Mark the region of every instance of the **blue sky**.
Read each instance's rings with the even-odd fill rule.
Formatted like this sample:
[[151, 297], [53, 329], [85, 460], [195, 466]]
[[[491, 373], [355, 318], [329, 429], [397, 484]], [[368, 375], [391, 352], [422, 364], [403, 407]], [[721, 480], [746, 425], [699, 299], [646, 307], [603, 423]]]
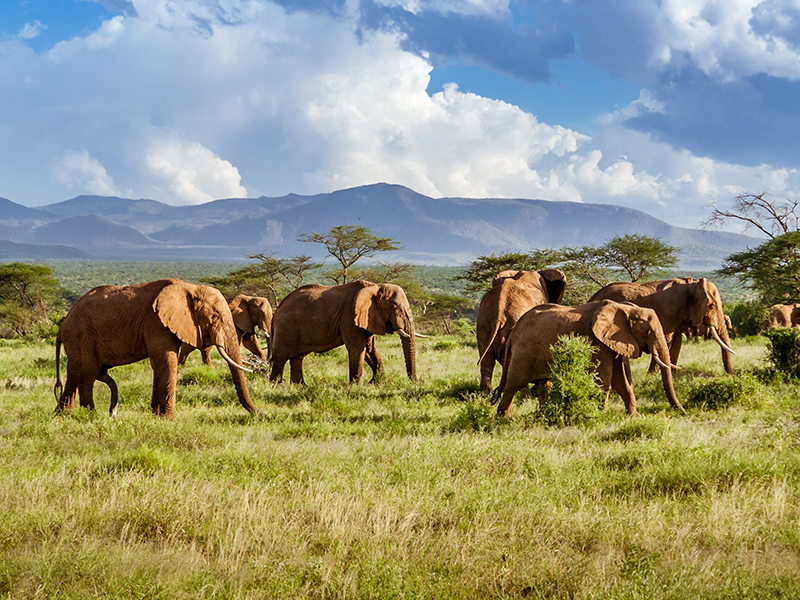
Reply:
[[738, 193], [766, 191], [778, 198], [798, 198], [800, 137], [800, 2], [794, 0], [250, 0], [6, 0], [0, 4], [0, 196], [32, 207], [86, 194], [152, 198], [173, 204], [199, 203], [226, 197], [318, 193], [381, 181], [403, 184], [429, 196], [518, 197], [616, 204], [640, 209], [676, 225], [695, 227], [709, 214], [709, 204], [729, 205]]

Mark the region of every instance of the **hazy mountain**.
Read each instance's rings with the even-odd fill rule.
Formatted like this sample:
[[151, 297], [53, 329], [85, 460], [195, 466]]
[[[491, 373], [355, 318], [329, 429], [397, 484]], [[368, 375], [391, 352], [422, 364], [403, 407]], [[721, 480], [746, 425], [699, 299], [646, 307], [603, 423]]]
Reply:
[[50, 246], [34, 244], [24, 244], [7, 241], [0, 241], [0, 260], [5, 261], [30, 260], [46, 260], [50, 259], [67, 260], [86, 259], [91, 258], [89, 254], [76, 248], [65, 246]]
[[613, 236], [634, 233], [656, 236], [681, 249], [681, 267], [695, 269], [713, 269], [729, 254], [761, 241], [736, 234], [676, 228], [641, 211], [616, 206], [526, 199], [497, 199], [431, 198], [399, 185], [377, 184], [312, 196], [288, 195], [280, 198], [226, 199], [195, 206], [171, 206], [151, 200], [131, 200], [112, 197], [82, 196], [33, 210], [6, 200], [0, 202], [0, 237], [10, 240], [75, 246], [101, 258], [125, 258], [135, 260], [243, 259], [250, 253], [267, 251], [282, 256], [307, 254], [319, 259], [326, 255], [322, 245], [297, 242], [298, 235], [312, 231], [324, 232], [332, 225], [350, 224], [365, 225], [376, 234], [401, 240], [404, 249], [385, 258], [431, 264], [464, 264], [478, 255], [536, 248], [602, 244]]

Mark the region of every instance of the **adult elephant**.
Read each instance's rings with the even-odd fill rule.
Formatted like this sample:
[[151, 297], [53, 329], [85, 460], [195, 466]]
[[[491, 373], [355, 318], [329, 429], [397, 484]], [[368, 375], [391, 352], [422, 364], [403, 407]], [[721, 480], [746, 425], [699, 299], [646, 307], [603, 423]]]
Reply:
[[586, 336], [597, 349], [592, 358], [598, 376], [607, 398], [611, 388], [619, 394], [629, 415], [638, 416], [629, 360], [640, 356], [642, 352], [651, 353], [661, 367], [663, 387], [670, 405], [685, 413], [674, 390], [667, 342], [655, 311], [626, 303], [603, 300], [575, 306], [560, 306], [551, 304], [535, 307], [522, 316], [507, 340], [501, 381], [496, 393], [501, 396], [497, 411], [498, 416], [507, 416], [515, 394], [532, 382], [550, 379], [552, 359], [550, 346], [557, 342], [559, 335], [576, 334]]
[[480, 371], [480, 391], [490, 392], [495, 361], [502, 364], [505, 345], [510, 333], [522, 315], [535, 306], [548, 303], [560, 304], [566, 287], [566, 278], [563, 272], [557, 269], [546, 269], [538, 271], [505, 271], [498, 274], [493, 280], [492, 287], [482, 298], [477, 315], [476, 332], [478, 346]]
[[376, 381], [383, 369], [383, 363], [375, 346], [374, 336], [397, 333], [401, 335], [407, 375], [416, 382], [415, 337], [416, 333], [409, 303], [404, 290], [399, 286], [391, 284], [376, 284], [366, 281], [356, 281], [338, 286], [326, 286], [315, 284], [302, 286], [285, 297], [274, 313], [271, 381], [281, 381], [285, 363], [290, 362], [291, 382], [304, 383], [302, 363], [305, 356], [313, 352], [321, 353], [344, 344], [349, 355], [349, 379], [351, 383], [360, 383], [365, 359], [373, 372], [372, 382]]
[[[722, 310], [722, 303], [718, 289], [713, 283], [704, 278], [675, 278], [644, 283], [626, 282], [617, 282], [609, 284], [594, 294], [590, 301], [608, 299], [620, 302], [628, 302], [654, 310], [658, 316], [664, 333], [670, 348], [670, 364], [677, 364], [682, 344], [682, 333], [690, 327], [702, 324], [706, 326], [715, 340], [721, 346], [723, 366], [726, 372], [733, 375], [731, 355], [736, 353], [730, 348], [730, 338]], [[651, 371], [655, 367], [651, 361]]]
[[[239, 342], [241, 344], [263, 362], [267, 362], [267, 357], [270, 353], [273, 310], [267, 298], [256, 297], [240, 294], [235, 296], [229, 301], [229, 305]], [[188, 344], [183, 344], [180, 349], [179, 364], [184, 364], [188, 356], [195, 348]], [[258, 328], [265, 334], [267, 340], [268, 352], [265, 354], [258, 341], [255, 333]], [[210, 351], [211, 347], [201, 348], [203, 362], [207, 365], [211, 365]]]
[[763, 324], [763, 329], [766, 330], [777, 327], [800, 327], [800, 304], [776, 304], [769, 309]]
[[[174, 418], [178, 355], [182, 342], [198, 348], [216, 346], [223, 358], [228, 362], [239, 402], [251, 413], [258, 412], [249, 395], [231, 311], [222, 294], [215, 288], [187, 283], [176, 279], [165, 279], [137, 285], [123, 286], [106, 285], [95, 288], [78, 300], [60, 325], [56, 341], [56, 383], [57, 411], [72, 410], [77, 393], [80, 398], [80, 405], [94, 409], [93, 386], [96, 380], [106, 383], [111, 391], [110, 416], [116, 415], [118, 400], [117, 385], [107, 372], [110, 368], [149, 358], [154, 373], [151, 407], [154, 414]], [[68, 359], [66, 381], [62, 389], [59, 370], [60, 351], [62, 342]]]

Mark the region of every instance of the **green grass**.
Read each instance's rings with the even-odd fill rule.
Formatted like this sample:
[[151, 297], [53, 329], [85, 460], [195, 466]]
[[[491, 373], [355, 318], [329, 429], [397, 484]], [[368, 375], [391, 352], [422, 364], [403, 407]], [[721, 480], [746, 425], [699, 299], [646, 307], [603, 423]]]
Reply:
[[[107, 418], [108, 388], [96, 385], [96, 414], [80, 409], [64, 417], [55, 416], [53, 346], [0, 340], [0, 598], [664, 598], [792, 598], [800, 595], [800, 394], [792, 382], [759, 383], [764, 400], [721, 407], [694, 406], [685, 418], [669, 408], [658, 376], [646, 376], [647, 357], [634, 361], [633, 372], [641, 419], [625, 417], [621, 401], [612, 394], [608, 412], [590, 427], [543, 428], [534, 417], [536, 400], [514, 401], [511, 421], [495, 421], [488, 399], [478, 393], [477, 350], [441, 337], [418, 341], [418, 384], [407, 381], [398, 339], [377, 340], [388, 372], [380, 385], [348, 386], [346, 356], [342, 349], [305, 359], [306, 387], [269, 384], [263, 376], [248, 375], [251, 394], [264, 415], [251, 417], [238, 405], [227, 371], [218, 359], [210, 374], [195, 352], [181, 371], [175, 422], [149, 415], [151, 372], [146, 362], [111, 370], [120, 387], [119, 417]], [[685, 344], [675, 385], [682, 402], [704, 383], [723, 375], [719, 350], [713, 342]], [[764, 338], [735, 341], [737, 370], [764, 368]]]

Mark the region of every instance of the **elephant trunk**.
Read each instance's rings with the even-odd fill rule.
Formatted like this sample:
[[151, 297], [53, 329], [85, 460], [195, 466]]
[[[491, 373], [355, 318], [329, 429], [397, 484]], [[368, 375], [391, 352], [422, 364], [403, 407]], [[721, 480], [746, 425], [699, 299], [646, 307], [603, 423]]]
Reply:
[[412, 327], [408, 337], [402, 336], [401, 339], [407, 374], [412, 381], [416, 382], [417, 379], [416, 374], [416, 361], [415, 338], [414, 331]]
[[672, 368], [670, 368], [670, 352], [665, 340], [658, 342], [653, 349], [653, 356], [658, 357], [659, 367], [661, 371], [663, 387], [668, 400], [671, 405], [685, 414], [685, 411], [678, 399], [673, 385]]
[[[241, 368], [229, 363], [229, 367], [239, 402], [249, 413], [258, 413], [260, 412], [253, 403], [250, 397], [245, 375], [245, 371]], [[221, 345], [217, 345], [217, 347], [223, 357], [227, 354], [233, 363], [242, 364], [242, 359], [239, 343], [229, 342], [225, 344], [225, 348]]]

